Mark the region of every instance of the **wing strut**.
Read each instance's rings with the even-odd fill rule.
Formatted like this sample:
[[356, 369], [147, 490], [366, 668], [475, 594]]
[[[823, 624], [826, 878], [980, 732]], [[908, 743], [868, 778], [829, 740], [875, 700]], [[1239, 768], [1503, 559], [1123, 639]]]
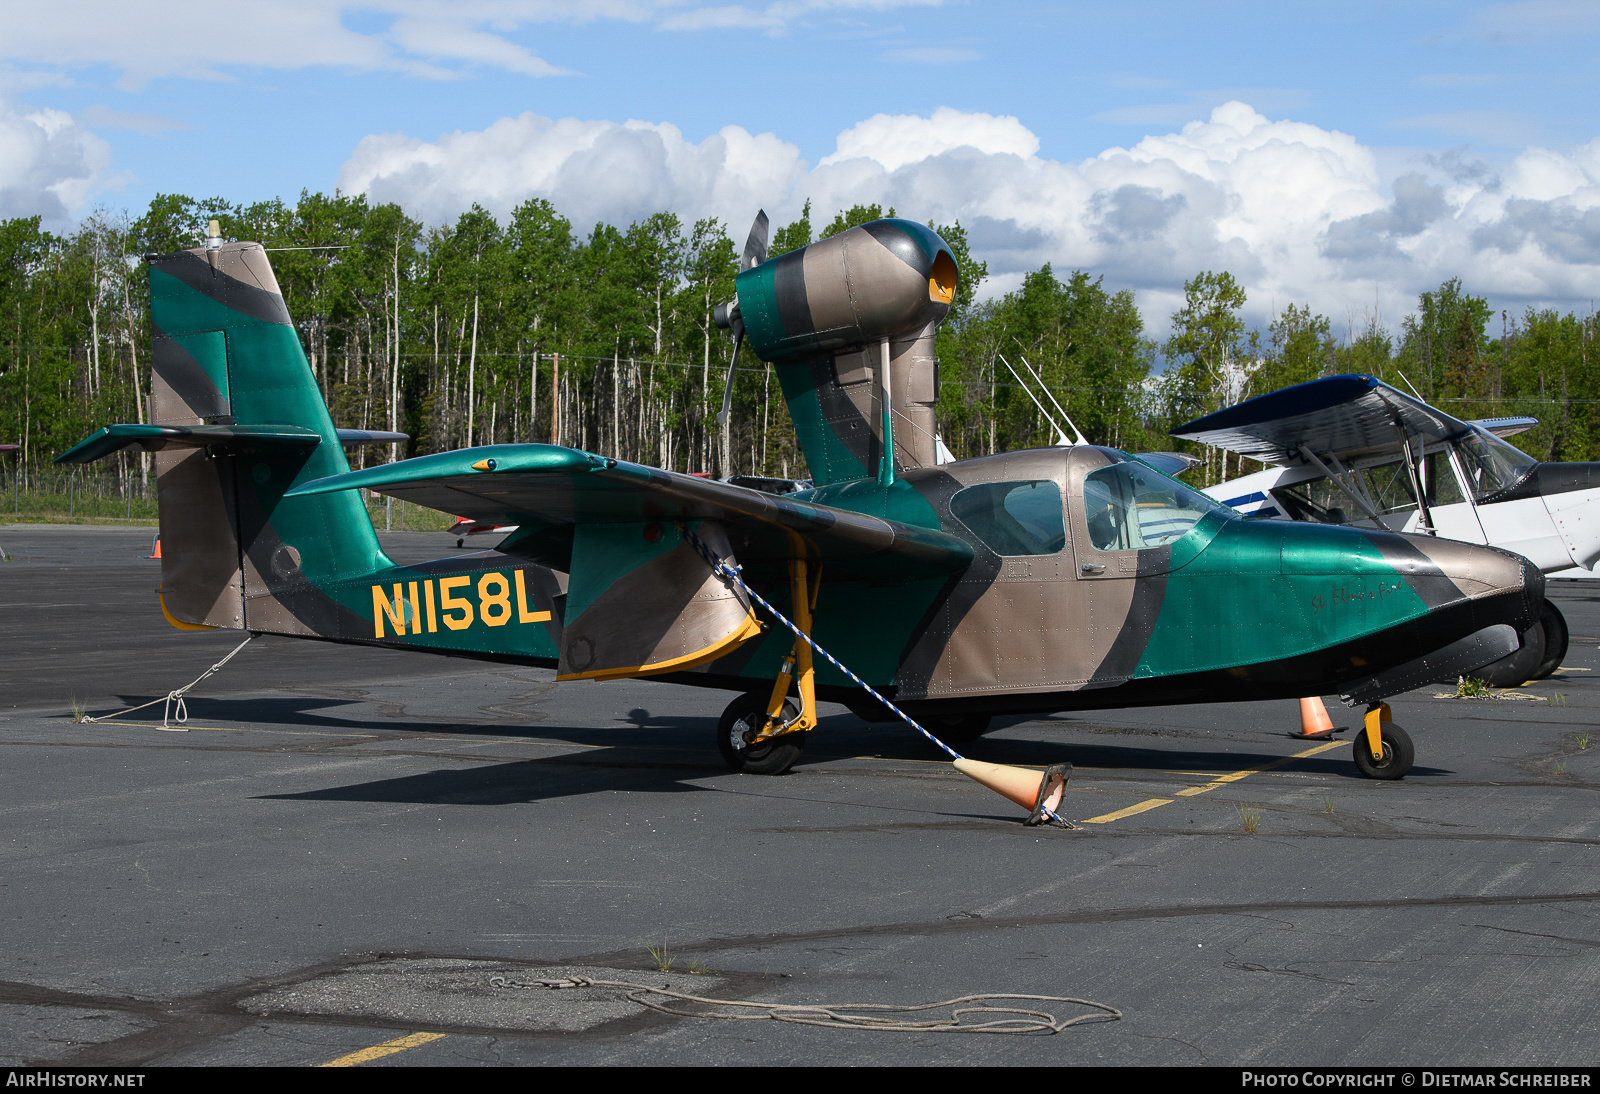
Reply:
[[[1312, 452], [1305, 444], [1301, 444], [1298, 449], [1301, 455], [1320, 470], [1332, 482], [1375, 521], [1379, 521], [1379, 515], [1375, 507], [1360, 490], [1352, 478], [1347, 481], [1347, 472], [1343, 474], [1332, 469]], [[1337, 458], [1330, 453], [1328, 457], [1338, 463]]]
[[1407, 470], [1418, 507], [1419, 519], [1419, 530], [1431, 536], [1437, 534], [1431, 518], [1424, 488], [1422, 458], [1425, 451], [1425, 440], [1419, 435], [1416, 439], [1417, 443], [1414, 448], [1412, 439], [1406, 432], [1397, 417], [1396, 424], [1400, 434]]

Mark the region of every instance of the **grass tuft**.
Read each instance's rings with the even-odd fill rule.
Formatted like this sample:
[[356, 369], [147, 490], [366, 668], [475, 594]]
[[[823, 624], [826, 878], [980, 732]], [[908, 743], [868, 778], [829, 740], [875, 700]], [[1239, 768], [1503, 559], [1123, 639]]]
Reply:
[[1259, 806], [1239, 802], [1236, 806], [1239, 813], [1243, 832], [1247, 834], [1253, 834], [1257, 832], [1262, 816], [1262, 812]]
[[1579, 749], [1582, 750], [1586, 750], [1589, 742], [1589, 737], [1586, 735], [1578, 735], [1575, 739]]
[[72, 719], [75, 724], [82, 724], [86, 711], [86, 703], [77, 699], [76, 697], [70, 697], [69, 704], [72, 715]]
[[1482, 680], [1471, 676], [1459, 676], [1455, 697], [1472, 699], [1489, 698], [1492, 694], [1489, 684]]
[[655, 963], [657, 971], [663, 973], [669, 972], [676, 959], [671, 955], [666, 942], [664, 940], [660, 947], [647, 947], [648, 952]]

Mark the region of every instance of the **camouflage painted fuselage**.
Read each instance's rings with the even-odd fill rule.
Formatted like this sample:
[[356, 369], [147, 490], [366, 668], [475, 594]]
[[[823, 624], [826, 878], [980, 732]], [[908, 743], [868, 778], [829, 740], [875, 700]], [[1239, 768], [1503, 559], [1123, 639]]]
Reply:
[[[932, 331], [948, 306], [954, 267], [939, 237], [881, 221], [740, 275], [753, 344], [771, 355], [821, 487], [784, 498], [549, 445], [503, 445], [446, 453], [351, 472], [264, 253], [256, 244], [234, 244], [151, 259], [154, 381], [149, 425], [110, 427], [62, 458], [82, 462], [134, 443], [158, 453], [165, 611], [176, 625], [220, 627], [553, 667], [564, 680], [643, 676], [741, 692], [768, 688], [793, 637], [761, 622], [744, 593], [715, 575], [682, 535], [690, 529], [784, 611], [791, 559], [822, 570], [813, 634], [825, 649], [914, 712], [1016, 712], [1326, 694], [1409, 662], [1498, 623], [1523, 630], [1538, 612], [1543, 577], [1521, 557], [1492, 549], [1391, 533], [1244, 519], [1214, 506], [1141, 543], [1115, 541], [1093, 481], [1120, 469], [1167, 495], [1187, 489], [1119, 452], [1086, 446], [1029, 451], [934, 465]], [[363, 488], [519, 529], [494, 551], [399, 567], [384, 556], [358, 495]], [[1028, 532], [1009, 527], [993, 484], [1020, 491], [1043, 517]], [[862, 693], [831, 668], [818, 666], [821, 697], [857, 704]], [[1118, 519], [1138, 525], [1154, 503], [1132, 500]], [[872, 284], [901, 295], [870, 307]], [[824, 317], [833, 333], [800, 330]], [[836, 274], [856, 296], [824, 283]]]

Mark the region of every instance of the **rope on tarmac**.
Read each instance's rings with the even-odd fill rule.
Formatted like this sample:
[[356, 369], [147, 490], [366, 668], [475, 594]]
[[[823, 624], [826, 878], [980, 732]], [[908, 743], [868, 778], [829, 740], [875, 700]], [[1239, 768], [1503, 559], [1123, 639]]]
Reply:
[[[1057, 1033], [1082, 1022], [1105, 1017], [1115, 1021], [1124, 1017], [1120, 1010], [1098, 1002], [1070, 997], [1009, 993], [971, 994], [940, 1002], [907, 1005], [871, 1004], [800, 1005], [708, 998], [630, 982], [575, 976], [554, 980], [523, 981], [496, 975], [489, 980], [491, 987], [531, 990], [559, 990], [592, 987], [624, 988], [629, 1000], [657, 1012], [685, 1017], [730, 1020], [767, 1020], [837, 1029], [861, 1029], [884, 1032]], [[1052, 1013], [1023, 1006], [965, 1005], [1007, 1000], [1072, 1004], [1089, 1008], [1093, 1012], [1059, 1021]], [[895, 1016], [941, 1009], [951, 1008], [949, 1013], [923, 1022]], [[962, 1022], [967, 1015], [1006, 1015], [973, 1022]], [[729, 1010], [686, 1009], [685, 1004], [736, 1009]], [[676, 1006], [649, 996], [677, 1002]]]
[[[164, 703], [162, 729], [174, 731], [187, 731], [183, 726], [188, 716], [184, 697], [189, 691], [221, 669], [251, 641], [257, 636], [252, 631], [242, 642], [223, 658], [190, 683], [170, 692], [165, 696], [134, 707], [111, 714], [97, 717], [82, 715], [77, 719], [80, 724], [90, 724], [107, 721], [159, 703]], [[176, 728], [170, 724], [173, 720], [180, 724]]]
[[[681, 534], [702, 557], [717, 575], [724, 580], [735, 584], [824, 659], [881, 703], [909, 726], [953, 759], [965, 759], [959, 753], [926, 729], [882, 695], [830, 654], [743, 581], [741, 574], [742, 567], [728, 564], [680, 521], [677, 526]], [[1077, 828], [1046, 807], [1042, 809], [1043, 814], [1062, 827]]]

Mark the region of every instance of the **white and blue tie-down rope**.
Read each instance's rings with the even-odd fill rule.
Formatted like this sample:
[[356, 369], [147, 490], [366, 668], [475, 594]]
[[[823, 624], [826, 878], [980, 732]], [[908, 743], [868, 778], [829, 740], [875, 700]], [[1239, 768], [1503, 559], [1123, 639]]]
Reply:
[[[835, 668], [881, 703], [909, 726], [954, 760], [965, 759], [959, 753], [922, 726], [897, 706], [883, 696], [833, 656], [743, 581], [740, 566], [727, 563], [685, 525], [679, 522], [677, 527], [684, 538], [702, 557], [718, 577], [736, 586]], [[1047, 807], [1043, 807], [1041, 811], [1054, 822], [1065, 827], [1072, 826]]]

